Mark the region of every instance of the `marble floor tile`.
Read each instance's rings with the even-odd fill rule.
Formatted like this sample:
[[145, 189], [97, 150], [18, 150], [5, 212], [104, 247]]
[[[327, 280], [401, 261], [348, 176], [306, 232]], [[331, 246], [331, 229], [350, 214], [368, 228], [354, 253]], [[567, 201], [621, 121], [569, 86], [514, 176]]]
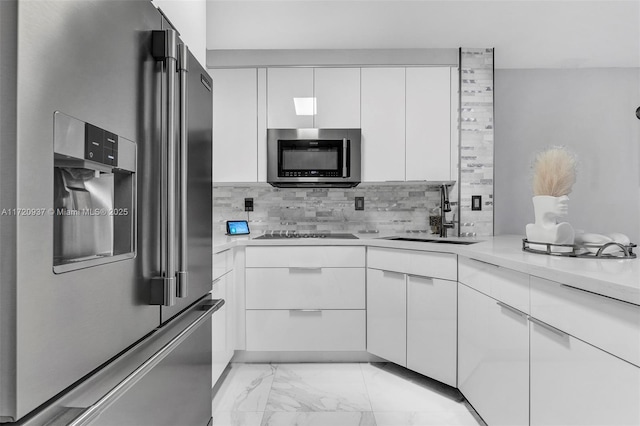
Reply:
[[371, 411], [371, 404], [369, 403], [367, 391], [359, 364], [279, 364], [276, 373], [265, 411], [280, 412], [341, 411], [351, 412]]
[[362, 412], [343, 412], [265, 412], [261, 426], [376, 426], [376, 421], [372, 412], [368, 411]]
[[213, 413], [213, 425], [218, 426], [260, 426], [263, 418], [264, 412], [240, 412], [242, 411], [228, 412], [218, 411]]
[[227, 376], [213, 398], [212, 407], [213, 412], [263, 412], [265, 408], [274, 377], [276, 366], [269, 364], [232, 364], [231, 368]]
[[371, 364], [361, 364], [363, 375], [371, 405], [374, 412], [400, 411], [413, 412], [456, 411], [468, 411], [461, 396], [455, 391], [450, 395], [439, 391], [439, 387], [444, 386], [432, 380], [425, 378], [419, 381], [418, 376], [410, 380], [395, 371]]
[[453, 410], [451, 411], [417, 412], [374, 412], [374, 414], [377, 426], [487, 426], [475, 413]]

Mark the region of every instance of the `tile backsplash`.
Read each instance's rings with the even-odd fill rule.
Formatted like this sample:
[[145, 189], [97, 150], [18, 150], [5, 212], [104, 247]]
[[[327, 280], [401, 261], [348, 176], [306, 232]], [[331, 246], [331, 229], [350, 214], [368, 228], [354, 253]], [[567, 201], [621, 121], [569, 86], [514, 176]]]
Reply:
[[[460, 174], [459, 179], [460, 227], [461, 235], [470, 234], [481, 236], [493, 236], [494, 207], [493, 203], [494, 183], [494, 73], [493, 65], [494, 48], [462, 48], [460, 54], [461, 83], [460, 88]], [[481, 210], [471, 210], [472, 196], [481, 196]]]
[[[253, 234], [273, 230], [346, 232], [376, 231], [384, 232], [429, 231], [429, 217], [440, 204], [439, 187], [423, 183], [389, 184], [378, 184], [364, 183], [355, 188], [275, 188], [265, 183], [253, 183], [230, 186], [213, 186], [215, 232], [224, 232], [226, 220], [248, 219]], [[254, 212], [244, 212], [244, 198], [254, 198]], [[364, 197], [364, 211], [355, 211], [355, 197]]]

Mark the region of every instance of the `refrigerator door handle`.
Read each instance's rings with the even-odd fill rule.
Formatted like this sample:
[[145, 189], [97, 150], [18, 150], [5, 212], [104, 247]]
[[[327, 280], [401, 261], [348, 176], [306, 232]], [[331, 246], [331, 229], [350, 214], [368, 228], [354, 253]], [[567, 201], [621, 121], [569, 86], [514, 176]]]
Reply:
[[158, 305], [171, 306], [175, 305], [176, 287], [175, 246], [176, 198], [176, 173], [175, 100], [177, 64], [177, 35], [175, 30], [169, 30], [152, 31], [152, 54], [157, 61], [162, 61], [164, 65], [164, 74], [166, 79], [165, 114], [163, 118], [162, 164], [160, 220], [161, 224], [161, 245], [160, 276], [152, 278], [151, 304]]
[[188, 89], [187, 83], [188, 75], [188, 48], [184, 43], [178, 46], [178, 69], [180, 85], [179, 98], [179, 120], [180, 124], [179, 157], [179, 213], [178, 236], [179, 241], [178, 246], [178, 269], [176, 273], [176, 296], [180, 299], [188, 296], [188, 276], [187, 272], [188, 268], [187, 255], [187, 189], [188, 167], [188, 155], [187, 151], [188, 139], [187, 113]]
[[75, 420], [68, 424], [68, 426], [83, 426], [88, 425], [105, 411], [156, 366], [184, 341], [203, 323], [215, 312], [221, 308], [225, 303], [225, 299], [217, 299], [205, 302], [201, 307], [204, 312], [193, 322], [170, 341], [163, 346], [155, 353], [96, 402], [90, 406], [79, 416]]

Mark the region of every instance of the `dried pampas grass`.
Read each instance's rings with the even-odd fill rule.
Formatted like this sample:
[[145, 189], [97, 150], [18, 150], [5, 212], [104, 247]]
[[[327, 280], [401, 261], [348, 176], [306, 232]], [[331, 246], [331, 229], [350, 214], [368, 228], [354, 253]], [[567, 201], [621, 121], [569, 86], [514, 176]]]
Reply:
[[563, 147], [550, 147], [537, 155], [534, 164], [533, 191], [535, 196], [545, 195], [558, 197], [567, 195], [571, 192], [572, 186], [576, 180], [576, 168], [577, 164], [576, 157]]

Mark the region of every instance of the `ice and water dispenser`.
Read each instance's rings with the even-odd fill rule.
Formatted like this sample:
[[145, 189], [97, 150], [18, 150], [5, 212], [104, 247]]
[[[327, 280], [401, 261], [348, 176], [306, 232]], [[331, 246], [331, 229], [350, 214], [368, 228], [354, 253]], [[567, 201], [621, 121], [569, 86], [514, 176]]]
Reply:
[[57, 111], [54, 115], [54, 156], [53, 179], [54, 186], [53, 217], [54, 235], [53, 268], [55, 274], [135, 257], [136, 144], [115, 133]]

